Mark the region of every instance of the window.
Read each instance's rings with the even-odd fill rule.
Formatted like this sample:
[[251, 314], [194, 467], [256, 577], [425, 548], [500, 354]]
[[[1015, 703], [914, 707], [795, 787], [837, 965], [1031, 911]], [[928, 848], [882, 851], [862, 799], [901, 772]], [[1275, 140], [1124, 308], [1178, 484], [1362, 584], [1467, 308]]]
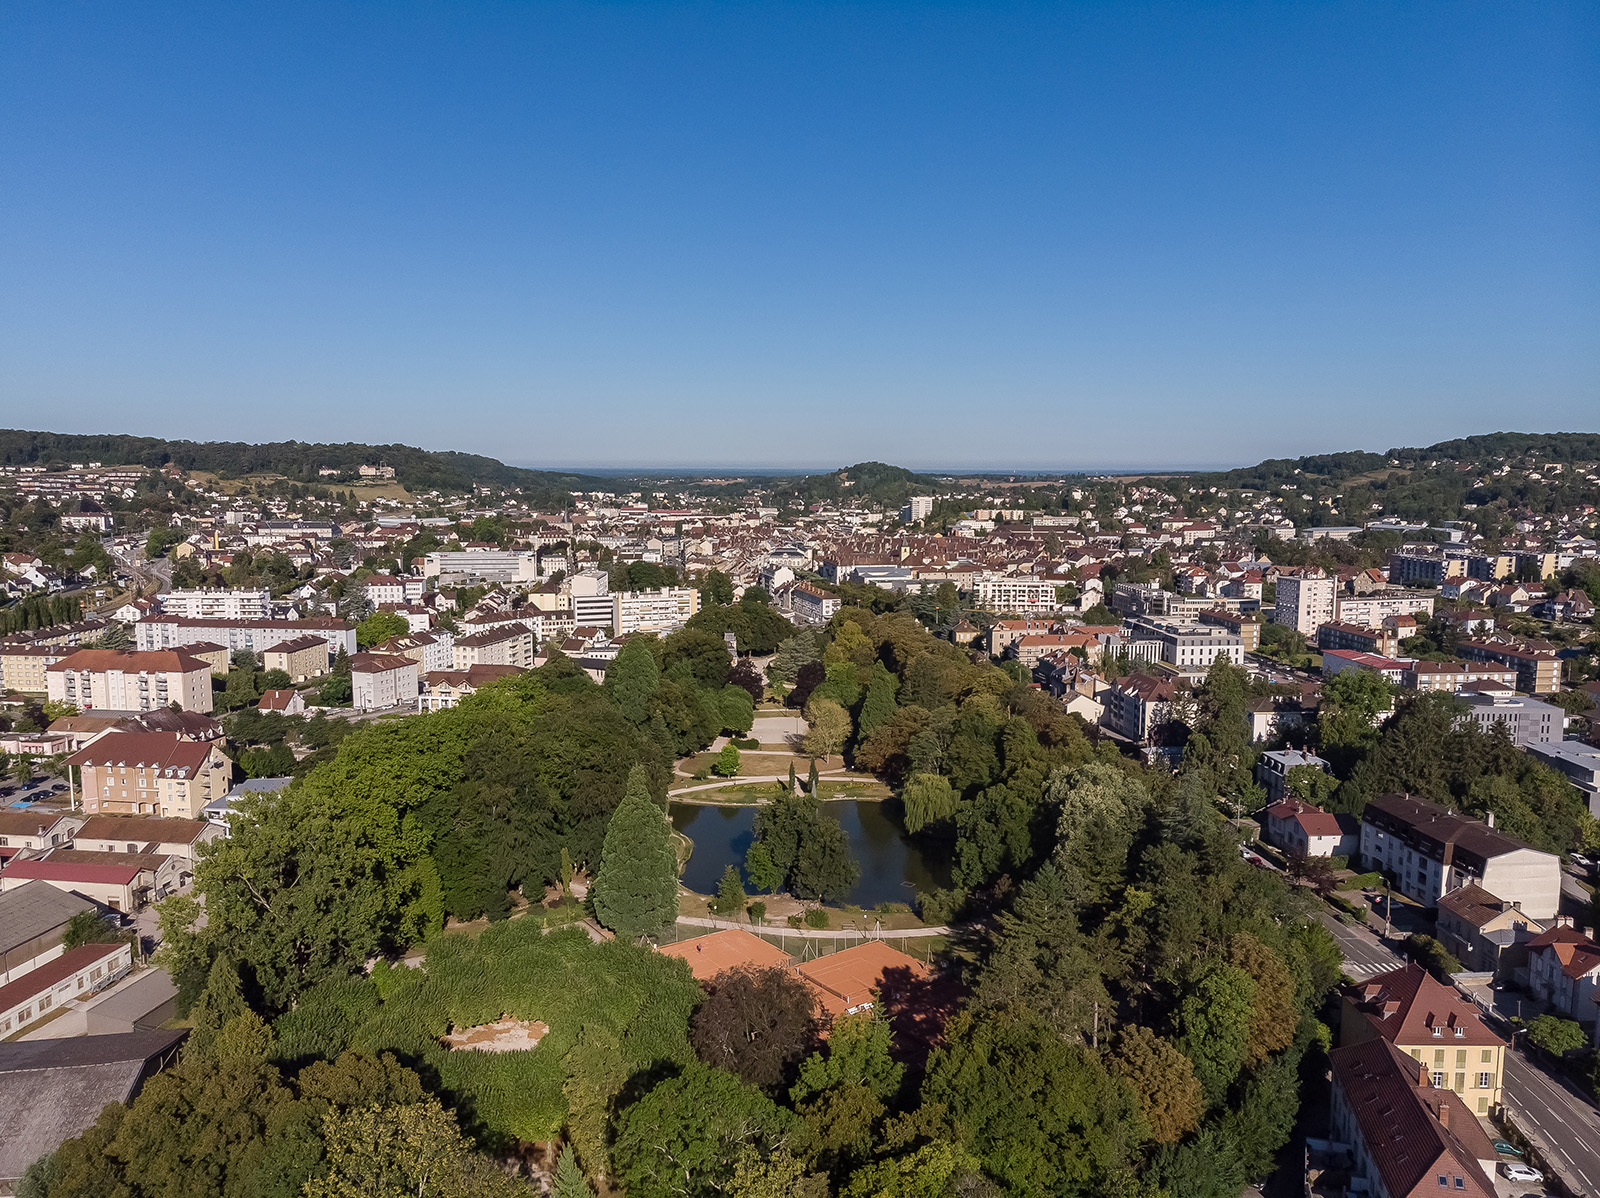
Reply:
[[1454, 1189], [1463, 1190], [1465, 1189], [1464, 1179], [1461, 1175], [1454, 1177]]
[[1434, 1065], [1438, 1067], [1443, 1067], [1445, 1060], [1445, 1050], [1441, 1049], [1436, 1049], [1434, 1053]]
[[18, 1012], [17, 1019], [19, 1023], [25, 1022], [31, 1019], [33, 1014], [33, 1010], [31, 1006], [22, 1009]]
[[1445, 1175], [1438, 1175], [1437, 1181], [1440, 1187], [1448, 1187], [1449, 1181], [1448, 1177]]
[[1479, 1097], [1477, 1110], [1480, 1115], [1487, 1114], [1488, 1106], [1488, 1099], [1485, 1097]]
[[1446, 1076], [1444, 1072], [1440, 1071], [1434, 1071], [1431, 1076], [1431, 1082], [1434, 1088], [1443, 1088], [1445, 1083]]
[[1465, 1049], [1457, 1051], [1456, 1058], [1456, 1069], [1465, 1069], [1467, 1065], [1467, 1053]]
[[1481, 1063], [1485, 1064], [1489, 1064], [1493, 1062], [1493, 1049], [1483, 1049], [1481, 1053]]
[[1465, 1073], [1456, 1071], [1454, 1087], [1455, 1092], [1459, 1093], [1464, 1090], [1466, 1077]]
[[1491, 1072], [1480, 1072], [1477, 1076], [1477, 1088], [1482, 1089], [1490, 1089], [1494, 1088], [1494, 1083], [1495, 1075]]
[[38, 1004], [38, 1008], [41, 1013], [50, 1008], [52, 1002], [52, 998], [49, 994], [41, 997]]

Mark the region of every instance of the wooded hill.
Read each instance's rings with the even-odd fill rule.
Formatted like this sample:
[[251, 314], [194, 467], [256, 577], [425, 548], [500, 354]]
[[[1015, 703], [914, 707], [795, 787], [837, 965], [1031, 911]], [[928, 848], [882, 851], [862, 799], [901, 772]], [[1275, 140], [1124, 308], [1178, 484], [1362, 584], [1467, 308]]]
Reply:
[[532, 470], [509, 466], [491, 457], [447, 451], [431, 451], [405, 445], [333, 444], [292, 441], [260, 444], [237, 442], [198, 442], [126, 435], [78, 435], [0, 429], [0, 465], [65, 465], [70, 462], [98, 461], [105, 465], [140, 465], [156, 470], [171, 463], [187, 471], [205, 471], [227, 478], [263, 473], [278, 474], [297, 482], [318, 483], [318, 469], [324, 467], [353, 472], [361, 465], [394, 466], [397, 481], [411, 491], [468, 492], [477, 484], [512, 487], [563, 495], [574, 490], [606, 490], [616, 482], [582, 474]]

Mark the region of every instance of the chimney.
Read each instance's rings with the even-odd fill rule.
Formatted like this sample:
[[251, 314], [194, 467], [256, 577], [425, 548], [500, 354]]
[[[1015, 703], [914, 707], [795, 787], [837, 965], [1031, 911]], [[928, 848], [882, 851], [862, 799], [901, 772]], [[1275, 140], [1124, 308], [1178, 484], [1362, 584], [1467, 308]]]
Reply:
[[1486, 814], [1486, 822], [1488, 827], [1492, 829], [1495, 827], [1495, 816], [1492, 810]]
[[1438, 1120], [1442, 1128], [1449, 1129], [1449, 1106], [1447, 1101], [1441, 1100], [1438, 1111]]
[[1426, 1063], [1419, 1062], [1417, 1066], [1418, 1070], [1418, 1083], [1420, 1087], [1427, 1087], [1430, 1083], [1429, 1070]]

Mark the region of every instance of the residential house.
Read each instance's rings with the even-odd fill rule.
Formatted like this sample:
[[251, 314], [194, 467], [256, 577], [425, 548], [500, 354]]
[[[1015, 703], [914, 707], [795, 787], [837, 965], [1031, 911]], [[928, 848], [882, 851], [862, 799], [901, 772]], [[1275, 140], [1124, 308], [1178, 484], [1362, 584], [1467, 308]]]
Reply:
[[1494, 1175], [1498, 1155], [1469, 1106], [1450, 1089], [1434, 1084], [1432, 1071], [1384, 1040], [1369, 1040], [1339, 1047], [1332, 1052], [1331, 1139], [1350, 1146], [1354, 1160], [1349, 1191], [1379, 1198], [1497, 1198]]
[[156, 894], [156, 867], [165, 862], [164, 858], [129, 857], [116, 861], [97, 860], [83, 861], [52, 859], [60, 850], [54, 850], [44, 857], [12, 861], [0, 875], [0, 895], [33, 881], [39, 881], [123, 913], [133, 913], [139, 910]]
[[257, 705], [259, 710], [264, 713], [273, 712], [287, 716], [302, 715], [307, 708], [303, 695], [298, 691], [291, 689], [269, 689], [264, 691]]
[[1330, 763], [1307, 751], [1290, 749], [1263, 753], [1256, 769], [1256, 779], [1266, 788], [1268, 803], [1275, 803], [1290, 795], [1287, 784], [1290, 771], [1303, 766], [1313, 767], [1327, 773], [1331, 770]]
[[1263, 833], [1266, 841], [1289, 854], [1307, 858], [1316, 857], [1353, 856], [1359, 849], [1359, 819], [1344, 813], [1329, 813], [1314, 805], [1298, 799], [1286, 798], [1273, 804], [1264, 811]]
[[191, 865], [198, 861], [201, 846], [221, 836], [223, 832], [203, 817], [186, 819], [119, 815], [99, 815], [88, 818], [74, 835], [74, 849], [108, 853], [149, 854], [175, 857]]
[[1420, 965], [1413, 963], [1357, 982], [1346, 990], [1341, 1011], [1340, 1044], [1351, 1045], [1374, 1039], [1384, 1040], [1428, 1070], [1433, 1087], [1454, 1092], [1476, 1115], [1487, 1115], [1501, 1103], [1505, 1042], [1485, 1024], [1475, 1004], [1450, 985], [1439, 982]]
[[1436, 938], [1469, 972], [1492, 973], [1498, 978], [1508, 979], [1526, 971], [1529, 941], [1546, 929], [1514, 904], [1503, 901], [1478, 885], [1468, 885], [1439, 897]]
[[1562, 917], [1556, 924], [1528, 941], [1528, 988], [1537, 999], [1548, 1003], [1559, 1013], [1580, 1023], [1592, 1031], [1597, 1018], [1597, 1003], [1600, 999], [1600, 945], [1592, 939], [1592, 929], [1579, 930]]

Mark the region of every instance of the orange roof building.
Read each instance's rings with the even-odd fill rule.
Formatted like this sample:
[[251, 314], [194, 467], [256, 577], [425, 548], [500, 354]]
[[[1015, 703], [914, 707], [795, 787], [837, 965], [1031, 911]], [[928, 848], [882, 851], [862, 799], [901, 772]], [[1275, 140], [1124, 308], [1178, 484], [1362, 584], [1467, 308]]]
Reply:
[[879, 941], [867, 941], [836, 953], [805, 962], [798, 966], [799, 975], [813, 987], [827, 1016], [831, 1018], [871, 1009], [886, 977], [896, 973], [910, 981], [928, 978], [929, 970], [922, 962]]
[[757, 969], [774, 967], [787, 968], [792, 964], [790, 957], [782, 950], [757, 936], [741, 929], [724, 929], [696, 938], [658, 947], [659, 953], [684, 959], [697, 981], [706, 982], [727, 969], [742, 967]]

